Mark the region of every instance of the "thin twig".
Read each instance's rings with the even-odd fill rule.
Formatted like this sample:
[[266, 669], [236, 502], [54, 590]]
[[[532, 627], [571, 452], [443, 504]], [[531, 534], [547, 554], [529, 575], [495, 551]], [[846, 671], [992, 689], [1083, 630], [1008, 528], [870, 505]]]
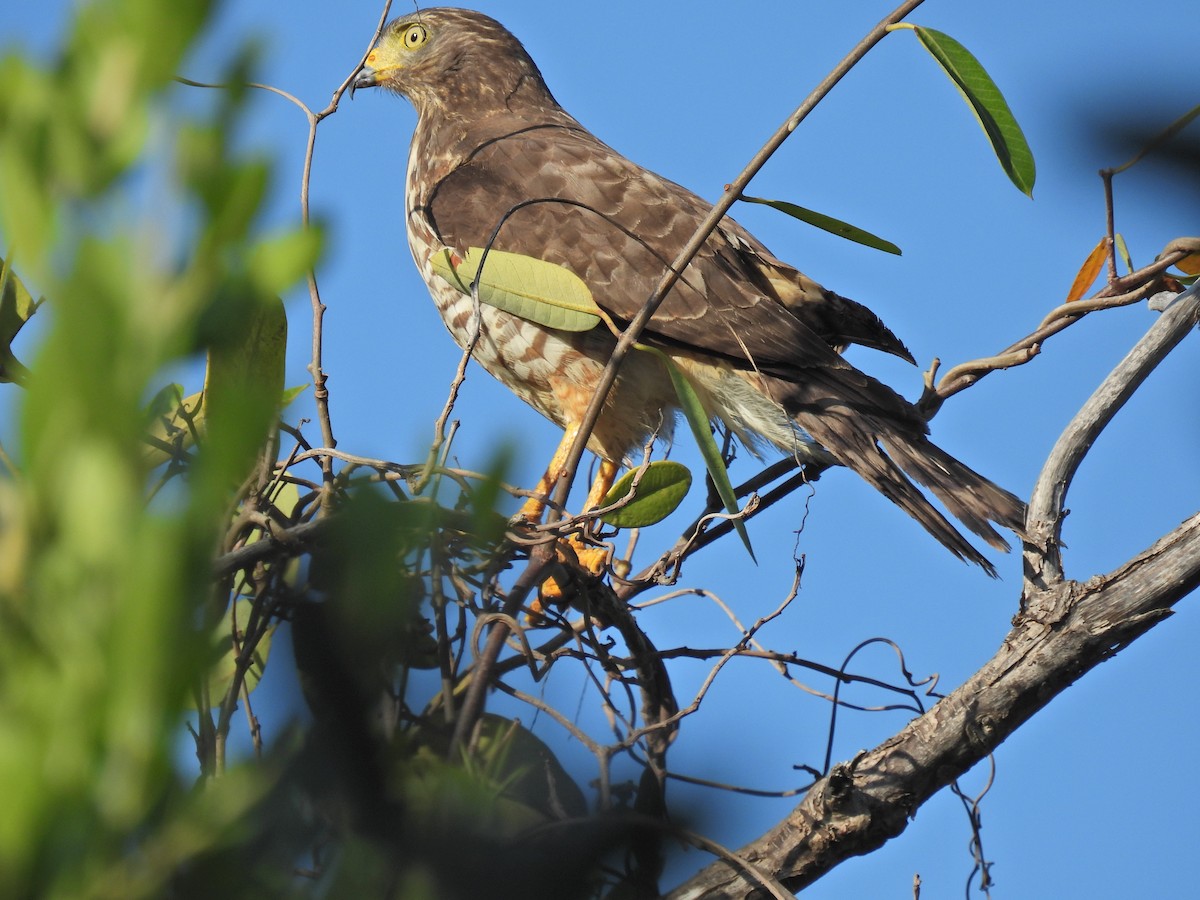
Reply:
[[[381, 34], [389, 13], [392, 0], [385, 0], [380, 18], [372, 38], [354, 69], [335, 90], [329, 103], [325, 108], [317, 112], [291, 93], [268, 84], [252, 83], [243, 86], [271, 92], [288, 100], [302, 111], [308, 124], [308, 130], [300, 188], [301, 224], [306, 231], [310, 226], [310, 188], [317, 129], [320, 122], [335, 112], [345, 91], [349, 89]], [[323, 316], [326, 308], [321, 299], [315, 269], [310, 268], [306, 275], [313, 315], [311, 360], [308, 369], [313, 380], [315, 401], [324, 444], [328, 449], [336, 446], [328, 401], [327, 376], [323, 369]], [[322, 511], [326, 511], [332, 499], [333, 467], [331, 457], [325, 455], [321, 460], [325, 489], [322, 499]], [[227, 85], [205, 83], [177, 77], [178, 82], [195, 87], [221, 88]]]
[[1170, 242], [1154, 262], [1128, 275], [1116, 278], [1090, 298], [1060, 305], [1044, 316], [1035, 330], [993, 356], [975, 360], [955, 366], [934, 385], [933, 378], [940, 362], [936, 360], [926, 376], [926, 387], [917, 405], [926, 418], [932, 418], [948, 398], [970, 387], [991, 372], [1024, 364], [1039, 354], [1044, 341], [1069, 327], [1091, 312], [1130, 305], [1143, 299], [1155, 291], [1167, 269], [1200, 248], [1200, 238], [1180, 238]]
[[768, 872], [757, 866], [738, 854], [704, 836], [684, 829], [680, 834], [685, 840], [725, 861], [732, 867], [745, 873], [749, 882], [756, 883], [769, 893], [776, 900], [796, 900], [795, 896]]

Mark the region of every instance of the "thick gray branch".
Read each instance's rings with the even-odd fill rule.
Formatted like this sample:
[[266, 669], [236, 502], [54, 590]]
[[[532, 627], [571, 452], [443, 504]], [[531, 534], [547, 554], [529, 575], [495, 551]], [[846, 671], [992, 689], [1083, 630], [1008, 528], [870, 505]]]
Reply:
[[1101, 384], [1068, 425], [1051, 451], [1031, 494], [1026, 525], [1031, 539], [1025, 551], [1026, 578], [1035, 589], [1048, 587], [1063, 578], [1060, 542], [1066, 494], [1078, 467], [1101, 432], [1148, 376], [1168, 354], [1200, 321], [1200, 293], [1194, 285], [1169, 305], [1155, 324]]
[[[910, 817], [928, 798], [987, 756], [1009, 735], [1085, 673], [1107, 659], [1169, 614], [1171, 607], [1200, 585], [1200, 512], [1118, 570], [1083, 583], [1063, 582], [1031, 599], [996, 655], [963, 685], [888, 741], [850, 762], [841, 764], [813, 787], [788, 818], [736, 853], [740, 858], [772, 875], [794, 892], [848, 858], [871, 852], [904, 830]], [[711, 865], [667, 896], [672, 900], [754, 897], [754, 883], [724, 861]]]

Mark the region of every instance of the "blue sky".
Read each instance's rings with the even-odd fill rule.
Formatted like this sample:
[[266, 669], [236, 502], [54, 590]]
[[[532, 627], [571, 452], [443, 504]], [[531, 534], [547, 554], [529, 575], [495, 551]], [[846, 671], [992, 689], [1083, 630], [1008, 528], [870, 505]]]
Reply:
[[[1100, 144], [1088, 123], [1106, 117], [1155, 128], [1199, 102], [1193, 61], [1169, 41], [1194, 11], [1184, 0], [1150, 0], [1137, 6], [1020, 0], [1000, 5], [929, 0], [910, 20], [948, 32], [974, 51], [1003, 90], [1036, 155], [1039, 177], [1032, 202], [1008, 184], [965, 105], [909, 33], [891, 35], [837, 88], [752, 184], [750, 193], [789, 200], [849, 220], [902, 246], [899, 259], [841, 241], [766, 209], [739, 205], [733, 214], [784, 258], [827, 286], [870, 305], [910, 347], [923, 369], [935, 355], [948, 365], [993, 353], [1022, 336], [1064, 298], [1076, 269], [1104, 230], [1103, 198], [1097, 169], [1122, 162], [1127, 151]], [[1195, 892], [1188, 861], [1200, 836], [1191, 781], [1175, 762], [1200, 736], [1188, 697], [1198, 678], [1195, 603], [1184, 602], [1176, 616], [1074, 686], [999, 749], [996, 784], [982, 805], [985, 847], [1001, 897], [1184, 897]], [[473, 4], [504, 22], [526, 43], [560, 102], [608, 144], [712, 200], [807, 92], [891, 5], [880, 2], [687, 2], [575, 4], [499, 0]], [[808, 562], [799, 598], [760, 638], [767, 644], [835, 667], [859, 641], [878, 635], [896, 640], [915, 674], [938, 673], [949, 691], [992, 655], [1009, 626], [1020, 589], [1020, 557], [994, 558], [1003, 576], [996, 583], [953, 559], [909, 519], [848, 472], [835, 471], [750, 524], [758, 567], [730, 540], [689, 564], [679, 586], [709, 588], [747, 623], [775, 608], [790, 587], [796, 547]], [[347, 452], [408, 462], [422, 460], [458, 358], [411, 264], [403, 232], [403, 174], [415, 114], [398, 98], [366, 90], [320, 127], [312, 188], [313, 212], [329, 229], [320, 273], [335, 434]], [[1080, 579], [1110, 570], [1198, 508], [1200, 342], [1190, 339], [1167, 361], [1100, 439], [1070, 491], [1065, 560], [1068, 575]], [[932, 424], [936, 441], [1000, 484], [1027, 495], [1048, 450], [1073, 413], [1155, 317], [1136, 307], [1093, 316], [1047, 344], [1041, 357], [1022, 369], [995, 374], [948, 403]], [[792, 765], [822, 762], [828, 710], [765, 667], [743, 661], [731, 665], [673, 747], [671, 767], [703, 778], [780, 791], [803, 784]], [[226, 4], [212, 33], [182, 75], [213, 80], [238, 40], [255, 36], [263, 49], [258, 76], [320, 108], [358, 60], [380, 12], [375, 2], [244, 2]], [[922, 874], [924, 898], [961, 897], [969, 866], [967, 821], [957, 800], [945, 792], [923, 807], [906, 833], [873, 856], [848, 862], [804, 894], [816, 898], [909, 896], [913, 872]], [[501, 444], [515, 447], [522, 461], [510, 479], [531, 485], [560, 435], [476, 368], [457, 408], [456, 458], [467, 468], [482, 468]], [[1147, 166], [1117, 179], [1117, 225], [1141, 265], [1173, 237], [1200, 232], [1195, 183], [1180, 185]], [[305, 122], [295, 107], [264, 93], [255, 97], [243, 142], [281, 160], [268, 224], [296, 222]], [[679, 789], [674, 799], [701, 814], [694, 825], [728, 847], [740, 846], [785, 814], [793, 802]], [[647, 610], [640, 620], [659, 647], [727, 645], [738, 637], [721, 611], [699, 597], [682, 597]], [[71, 4], [9, 4], [1, 39], [51, 49]], [[903, 714], [849, 715], [840, 717], [835, 760], [880, 742], [904, 724]], [[290, 384], [304, 383], [311, 336], [307, 295], [290, 297]], [[912, 398], [920, 391], [921, 371], [879, 354], [856, 350], [851, 360]], [[586, 706], [580, 683], [554, 673], [543, 690], [565, 710]], [[898, 675], [888, 655], [872, 649], [853, 668], [885, 679]], [[568, 743], [560, 752], [583, 783], [594, 775], [586, 752]], [[673, 668], [677, 694], [687, 699], [708, 668]], [[643, 537], [644, 559], [673, 536]], [[674, 456], [695, 466], [695, 455], [682, 439]], [[987, 773], [973, 772], [962, 783], [972, 793]], [[692, 850], [674, 874], [703, 863]], [[543, 720], [537, 731], [552, 742], [561, 737]]]

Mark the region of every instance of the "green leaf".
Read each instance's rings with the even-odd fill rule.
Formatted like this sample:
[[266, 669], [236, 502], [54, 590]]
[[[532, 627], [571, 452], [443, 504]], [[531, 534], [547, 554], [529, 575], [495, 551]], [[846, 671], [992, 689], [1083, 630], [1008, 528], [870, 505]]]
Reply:
[[151, 419], [145, 438], [147, 445], [143, 459], [148, 468], [154, 468], [169, 461], [194, 445], [198, 437], [205, 435], [214, 406], [233, 428], [240, 430], [247, 425], [256, 431], [238, 440], [252, 450], [259, 446], [266, 433], [257, 434], [258, 425], [272, 415], [281, 398], [285, 406], [308, 385], [283, 391], [287, 330], [286, 318], [282, 302], [276, 298], [244, 309], [234, 341], [214, 346], [209, 353], [204, 390], [182, 397], [182, 389], [177, 385], [167, 386], [150, 404]]
[[323, 243], [322, 232], [314, 227], [292, 230], [263, 240], [254, 247], [250, 255], [251, 269], [256, 286], [265, 294], [282, 294], [292, 287], [317, 261]]
[[204, 389], [203, 411], [209, 440], [205, 446], [222, 458], [221, 466], [240, 479], [244, 476], [266, 442], [274, 439], [280, 399], [283, 395], [287, 336], [287, 319], [282, 301], [277, 296], [247, 303], [240, 309], [229, 339], [216, 342], [209, 349]]
[[210, 394], [210, 402], [216, 403], [251, 390], [267, 395], [274, 401], [282, 396], [287, 335], [286, 315], [281, 299], [272, 298], [263, 302], [247, 304], [238, 322], [235, 339], [227, 343], [220, 343], [210, 349], [204, 389]]
[[[710, 477], [727, 511], [736, 516], [739, 510], [736, 494], [731, 482], [721, 453], [713, 437], [707, 413], [686, 376], [669, 356], [656, 348], [639, 343], [634, 345], [637, 349], [654, 354], [662, 360], [670, 376], [686, 420], [696, 440]], [[744, 523], [737, 517], [732, 522], [752, 560], [756, 560]]]
[[905, 24], [897, 27], [911, 28], [924, 46], [950, 78], [971, 107], [989, 140], [1002, 167], [1012, 182], [1026, 195], [1031, 196], [1035, 179], [1035, 165], [1032, 152], [1017, 122], [998, 88], [976, 58], [964, 47], [948, 35], [933, 29]]
[[600, 323], [599, 309], [583, 280], [564, 267], [535, 258], [496, 250], [487, 252], [482, 274], [478, 272], [484, 249], [473, 247], [461, 258], [448, 249], [435, 253], [432, 262], [434, 271], [462, 293], [470, 295], [472, 284], [477, 281], [479, 301], [535, 323], [558, 330], [579, 332], [589, 330]]
[[743, 201], [769, 206], [825, 231], [872, 248], [900, 256], [902, 252], [898, 246], [871, 233], [838, 219], [805, 208], [787, 201], [753, 197], [742, 194], [739, 199]]
[[1128, 270], [1131, 274], [1135, 270], [1128, 247], [1122, 234], [1118, 232], [1114, 236], [1117, 251]]
[[20, 330], [36, 311], [41, 302], [34, 299], [13, 271], [9, 263], [0, 257], [0, 383], [24, 380], [27, 369], [17, 360], [11, 349], [11, 344]]
[[[214, 704], [219, 703], [229, 689], [237, 667], [237, 659], [246, 639], [246, 630], [253, 608], [253, 601], [243, 597], [230, 605], [222, 619], [212, 633], [211, 639], [216, 661], [209, 675], [209, 694]], [[269, 655], [272, 637], [277, 623], [272, 623], [267, 628], [253, 650], [242, 681], [247, 691], [252, 692], [261, 680]]]
[[143, 454], [144, 465], [151, 469], [168, 462], [192, 447], [197, 437], [203, 431], [205, 414], [203, 390], [183, 398], [180, 385], [169, 385], [151, 403], [151, 419], [145, 438], [148, 445]]
[[624, 506], [602, 516], [603, 521], [620, 528], [644, 527], [655, 524], [673, 513], [686, 496], [692, 483], [692, 475], [684, 465], [673, 461], [659, 460], [651, 463], [644, 469], [630, 471], [617, 481], [602, 501], [600, 506], [609, 506], [627, 496], [637, 483], [634, 498]]
[[586, 815], [587, 803], [582, 792], [550, 748], [517, 720], [511, 720], [485, 712], [480, 721], [473, 763], [482, 764], [480, 774], [500, 789], [505, 797], [535, 810], [552, 820], [564, 815], [573, 816]]
[[446, 833], [463, 833], [462, 823], [468, 822], [488, 833], [516, 837], [530, 828], [566, 818], [587, 816], [588, 804], [580, 788], [547, 745], [518, 721], [487, 712], [481, 716], [471, 754], [454, 763], [446, 760], [450, 736], [444, 731], [421, 728], [414, 734], [420, 748], [406, 769], [405, 800], [418, 811], [417, 820], [426, 823], [443, 822], [455, 830]]
[[281, 409], [287, 408], [294, 400], [312, 385], [309, 383], [299, 385], [285, 389], [282, 394], [280, 405]]
[[[194, 445], [207, 428], [214, 404], [235, 427], [262, 420], [279, 397], [285, 406], [308, 385], [283, 391], [287, 325], [282, 302], [275, 299], [246, 309], [235, 340], [228, 344], [215, 346], [210, 350], [204, 389], [183, 398], [179, 385], [168, 386], [152, 401], [150, 409], [151, 421], [146, 433], [147, 448], [143, 456], [146, 466], [153, 468], [169, 461]], [[251, 435], [244, 443], [256, 448], [261, 442], [261, 436]], [[245, 415], [247, 407], [256, 409]]]

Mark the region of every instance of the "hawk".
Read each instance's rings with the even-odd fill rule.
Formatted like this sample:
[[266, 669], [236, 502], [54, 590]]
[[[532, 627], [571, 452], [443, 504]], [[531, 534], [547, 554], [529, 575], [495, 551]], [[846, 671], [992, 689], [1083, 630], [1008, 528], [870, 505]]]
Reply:
[[[524, 46], [498, 22], [478, 12], [440, 7], [417, 12], [389, 23], [353, 84], [355, 88], [380, 87], [407, 97], [419, 113], [407, 164], [406, 225], [410, 250], [447, 327], [460, 347], [472, 346], [475, 361], [566, 433], [539, 489], [544, 493], [556, 478], [617, 340], [606, 323], [584, 332], [554, 330], [487, 304], [474, 335], [475, 303], [435, 270], [435, 256], [487, 247], [557, 264], [581, 277], [609, 321], [624, 328], [650, 296], [663, 273], [712, 207], [684, 188], [632, 162], [594, 136], [557, 103]], [[667, 354], [689, 379], [711, 417], [756, 452], [768, 444], [803, 461], [836, 462], [853, 470], [908, 513], [952, 553], [996, 575], [989, 561], [935, 508], [913, 482], [930, 490], [954, 517], [996, 549], [1009, 548], [992, 523], [1022, 533], [1024, 504], [929, 441], [927, 421], [911, 403], [840, 356], [847, 345], [858, 344], [915, 361], [901, 341], [865, 306], [831, 292], [778, 258], [739, 224], [726, 217], [707, 241], [650, 321], [640, 340]], [[668, 438], [679, 402], [666, 368], [656, 354], [636, 352], [627, 357], [586, 446], [603, 461], [587, 504], [598, 504], [625, 458], [654, 434]]]

